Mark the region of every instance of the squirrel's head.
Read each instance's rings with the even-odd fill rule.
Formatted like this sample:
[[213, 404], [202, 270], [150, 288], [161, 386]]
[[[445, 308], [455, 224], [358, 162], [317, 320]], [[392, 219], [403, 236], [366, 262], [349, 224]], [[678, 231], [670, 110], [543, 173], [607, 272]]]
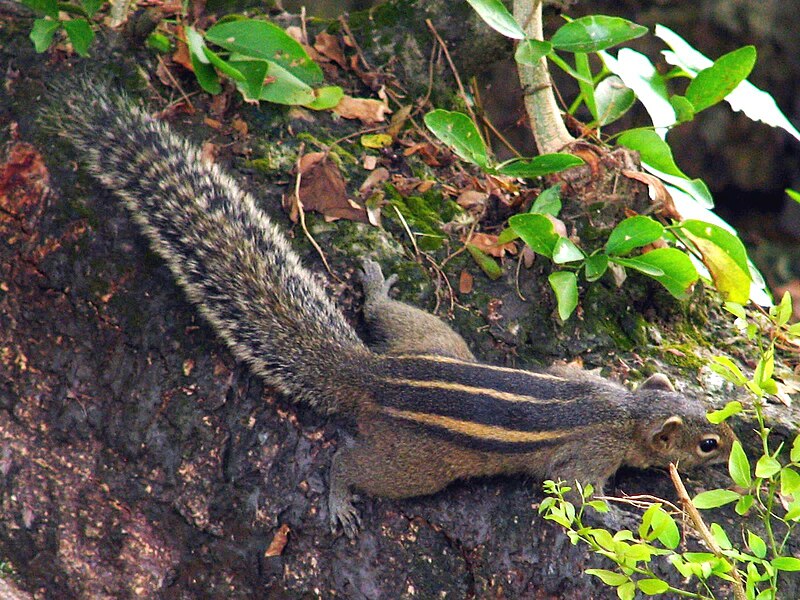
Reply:
[[699, 466], [726, 462], [736, 436], [726, 423], [714, 424], [707, 420], [704, 408], [698, 403], [690, 400], [676, 392], [668, 378], [662, 374], [655, 374], [645, 381], [634, 392], [638, 404], [647, 418], [641, 420], [635, 435], [635, 443], [630, 446], [625, 464], [641, 468], [654, 466], [667, 467], [672, 461], [682, 470]]

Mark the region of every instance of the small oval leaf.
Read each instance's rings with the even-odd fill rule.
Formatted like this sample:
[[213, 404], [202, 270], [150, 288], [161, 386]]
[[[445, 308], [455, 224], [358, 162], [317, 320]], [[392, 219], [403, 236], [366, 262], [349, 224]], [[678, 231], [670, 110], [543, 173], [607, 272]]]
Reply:
[[663, 235], [664, 229], [661, 224], [649, 217], [638, 215], [626, 219], [619, 223], [611, 233], [605, 247], [607, 254], [622, 256], [634, 249], [652, 243]]
[[647, 28], [622, 18], [600, 15], [591, 15], [576, 19], [564, 25], [555, 32], [550, 41], [556, 49], [571, 52], [590, 53], [597, 52], [642, 36], [648, 32]]
[[550, 284], [556, 295], [559, 316], [564, 322], [568, 319], [577, 306], [578, 300], [577, 277], [573, 272], [567, 271], [558, 271], [550, 274], [548, 278]]
[[488, 167], [487, 149], [473, 120], [463, 113], [441, 109], [435, 109], [425, 115], [424, 120], [426, 125], [437, 138], [449, 146], [458, 156], [483, 168]]

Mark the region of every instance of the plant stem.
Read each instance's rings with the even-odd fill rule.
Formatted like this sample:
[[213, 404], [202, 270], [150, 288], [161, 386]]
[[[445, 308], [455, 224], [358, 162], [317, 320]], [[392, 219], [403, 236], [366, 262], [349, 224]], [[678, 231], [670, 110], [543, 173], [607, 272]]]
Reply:
[[[567, 131], [555, 98], [546, 59], [542, 58], [536, 65], [526, 65], [518, 63], [518, 73], [523, 90], [526, 110], [538, 149], [541, 154], [557, 152], [574, 142], [575, 138]], [[514, 16], [522, 26], [528, 38], [543, 41], [542, 16], [542, 0], [514, 0], [513, 7]]]
[[[704, 541], [711, 551], [718, 557], [725, 558], [721, 549], [703, 520], [698, 510], [694, 505], [680, 477], [674, 464], [670, 463], [669, 468], [670, 477], [687, 514]], [[740, 573], [734, 563], [732, 571], [734, 597], [738, 600], [746, 600], [746, 595]]]

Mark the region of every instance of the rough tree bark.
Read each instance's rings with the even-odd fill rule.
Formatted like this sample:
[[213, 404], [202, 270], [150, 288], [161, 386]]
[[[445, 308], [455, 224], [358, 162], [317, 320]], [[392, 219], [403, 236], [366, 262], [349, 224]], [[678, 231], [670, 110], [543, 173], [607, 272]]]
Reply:
[[[26, 37], [31, 21], [5, 18], [0, 50], [6, 81], [0, 92], [0, 139], [5, 145], [0, 184], [0, 557], [13, 563], [17, 584], [37, 598], [489, 598], [612, 598], [581, 570], [599, 562], [538, 516], [539, 487], [522, 478], [459, 483], [434, 496], [400, 502], [369, 498], [362, 503], [363, 531], [355, 542], [329, 534], [325, 504], [327, 470], [336, 442], [336, 427], [274, 395], [238, 364], [186, 301], [164, 265], [154, 257], [118, 202], [73, 165], [78, 160], [35, 125], [35, 109], [54, 70], [69, 71], [62, 54], [35, 56]], [[535, 302], [520, 302], [513, 287], [513, 266], [504, 283], [481, 288], [482, 304], [456, 321], [484, 358], [506, 363], [522, 356], [522, 364], [585, 353], [587, 364], [641, 369], [655, 337], [671, 335], [660, 316], [667, 315], [677, 324], [693, 323], [706, 307], [681, 307], [656, 291], [635, 301], [614, 291], [584, 299], [586, 319], [563, 329], [552, 316], [553, 300], [543, 294], [542, 278], [524, 275], [520, 290]], [[370, 57], [399, 56], [396, 73], [408, 90], [425, 90], [431, 40], [421, 20], [453, 10], [452, 3], [404, 1], [390, 5], [385, 21], [352, 20], [353, 31]], [[254, 136], [265, 114], [290, 121], [296, 131], [335, 127], [327, 115], [288, 116], [280, 110], [242, 108]], [[115, 63], [122, 74], [153, 61], [130, 50], [138, 42], [124, 37], [96, 52], [94, 60]], [[618, 488], [673, 497], [666, 476], [656, 473], [623, 473], [617, 480]], [[435, 21], [466, 57], [476, 45], [474, 17]], [[247, 183], [281, 221], [279, 189], [255, 176]], [[175, 125], [198, 141], [213, 135], [199, 117]], [[604, 520], [611, 526], [630, 525], [629, 515], [617, 510]], [[254, 138], [232, 141], [233, 155], [258, 146]], [[350, 286], [333, 286], [346, 307], [354, 301]], [[235, 160], [229, 167], [240, 180], [254, 174]], [[704, 474], [705, 485], [723, 484], [723, 473]], [[449, 79], [443, 62], [435, 64], [437, 83]], [[621, 344], [626, 351], [610, 358], [606, 353]], [[490, 48], [504, 44], [484, 32]], [[352, 271], [340, 266], [338, 274], [346, 279]]]

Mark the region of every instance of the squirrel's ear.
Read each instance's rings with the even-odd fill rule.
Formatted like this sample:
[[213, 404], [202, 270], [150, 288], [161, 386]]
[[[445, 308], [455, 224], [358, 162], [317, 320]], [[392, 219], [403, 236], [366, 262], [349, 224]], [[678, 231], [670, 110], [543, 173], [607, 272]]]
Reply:
[[650, 441], [653, 447], [661, 451], [667, 451], [676, 446], [684, 424], [680, 416], [674, 415], [669, 417], [658, 427], [651, 432], [651, 437]]
[[675, 392], [675, 388], [667, 376], [661, 373], [657, 373], [651, 376], [640, 385], [637, 390], [643, 390], [650, 389]]

